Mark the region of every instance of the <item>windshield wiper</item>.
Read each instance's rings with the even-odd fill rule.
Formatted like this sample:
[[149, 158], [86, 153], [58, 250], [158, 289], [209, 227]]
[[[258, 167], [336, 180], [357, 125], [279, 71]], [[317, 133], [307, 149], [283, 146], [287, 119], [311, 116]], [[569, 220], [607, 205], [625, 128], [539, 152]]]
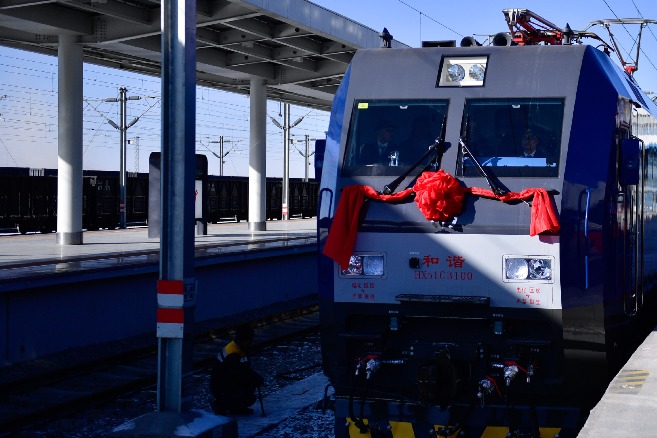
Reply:
[[480, 163], [474, 156], [471, 152], [469, 148], [461, 136], [459, 139], [459, 144], [462, 149], [463, 157], [467, 155], [474, 164], [481, 176], [485, 178], [489, 186], [493, 192], [497, 196], [502, 196], [509, 192], [498, 185], [499, 183], [493, 175], [489, 175]]
[[446, 119], [445, 115], [442, 122], [440, 135], [422, 156], [404, 173], [390, 183], [384, 186], [382, 193], [386, 195], [392, 194], [401, 183], [408, 175], [431, 155], [435, 151], [437, 156], [431, 161], [436, 163], [437, 168], [440, 168], [443, 155], [445, 151], [445, 147]]

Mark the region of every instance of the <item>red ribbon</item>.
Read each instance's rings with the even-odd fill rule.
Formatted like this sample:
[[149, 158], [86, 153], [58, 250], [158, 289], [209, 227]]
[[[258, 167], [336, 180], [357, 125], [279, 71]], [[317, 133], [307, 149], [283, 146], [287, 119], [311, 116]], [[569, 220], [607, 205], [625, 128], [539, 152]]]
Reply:
[[365, 198], [389, 202], [400, 202], [415, 192], [415, 202], [427, 220], [446, 221], [460, 214], [463, 207], [463, 200], [466, 194], [497, 199], [503, 202], [533, 199], [531, 211], [530, 236], [546, 232], [556, 233], [560, 228], [559, 221], [547, 191], [542, 188], [534, 188], [526, 189], [519, 193], [509, 192], [502, 196], [496, 196], [491, 190], [464, 187], [459, 181], [441, 169], [437, 172], [424, 172], [418, 179], [413, 187], [392, 195], [382, 195], [371, 187], [359, 185], [346, 186], [343, 190], [323, 252], [327, 256], [339, 263], [342, 269], [347, 269], [357, 234], [357, 230], [360, 220], [360, 211]]
[[456, 216], [461, 212], [464, 198], [467, 192], [467, 188], [461, 185], [459, 181], [445, 171], [441, 169], [437, 172], [424, 172], [417, 180], [413, 188], [416, 194], [415, 201], [418, 207], [427, 220], [442, 221], [446, 221]]
[[546, 232], [555, 233], [560, 230], [559, 220], [553, 207], [552, 202], [547, 192], [544, 188], [529, 188], [517, 193], [512, 191], [501, 196], [496, 196], [492, 191], [479, 188], [470, 188], [469, 191], [473, 195], [490, 198], [496, 198], [503, 202], [508, 202], [518, 200], [527, 200], [533, 198], [531, 209], [530, 236], [534, 236]]

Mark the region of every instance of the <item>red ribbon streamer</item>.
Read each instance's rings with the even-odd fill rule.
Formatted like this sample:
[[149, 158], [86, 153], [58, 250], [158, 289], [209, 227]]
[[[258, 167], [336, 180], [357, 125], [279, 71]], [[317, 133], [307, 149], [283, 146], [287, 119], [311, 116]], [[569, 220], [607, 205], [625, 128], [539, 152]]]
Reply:
[[427, 220], [446, 221], [460, 214], [463, 207], [463, 200], [466, 194], [497, 199], [503, 202], [533, 199], [531, 211], [530, 236], [546, 232], [556, 233], [560, 228], [559, 221], [547, 191], [542, 188], [528, 188], [519, 193], [511, 192], [497, 197], [491, 190], [465, 187], [456, 179], [442, 169], [437, 172], [425, 172], [418, 179], [413, 187], [392, 195], [382, 195], [371, 187], [359, 185], [346, 186], [343, 190], [323, 252], [327, 256], [339, 263], [342, 269], [347, 269], [356, 239], [362, 205], [365, 197], [386, 202], [400, 202], [415, 192], [415, 202]]

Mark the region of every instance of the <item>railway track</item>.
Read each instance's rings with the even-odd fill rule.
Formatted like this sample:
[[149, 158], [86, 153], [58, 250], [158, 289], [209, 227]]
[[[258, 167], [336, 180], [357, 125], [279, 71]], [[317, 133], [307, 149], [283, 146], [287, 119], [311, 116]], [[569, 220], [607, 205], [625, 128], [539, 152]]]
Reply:
[[[13, 436], [26, 426], [59, 418], [115, 399], [123, 394], [134, 393], [153, 386], [157, 380], [157, 345], [125, 350], [110, 356], [90, 360], [70, 359], [68, 364], [56, 367], [43, 365], [50, 369], [39, 372], [39, 363], [33, 363], [25, 366], [22, 375], [11, 378], [4, 377], [0, 382], [0, 437]], [[278, 314], [250, 322], [257, 329], [253, 354], [283, 341], [319, 331], [319, 319], [317, 306]], [[242, 322], [233, 321], [231, 325], [204, 330], [195, 340], [193, 363], [194, 371], [207, 369], [213, 357], [230, 337], [231, 328]], [[20, 370], [13, 371], [20, 374]]]

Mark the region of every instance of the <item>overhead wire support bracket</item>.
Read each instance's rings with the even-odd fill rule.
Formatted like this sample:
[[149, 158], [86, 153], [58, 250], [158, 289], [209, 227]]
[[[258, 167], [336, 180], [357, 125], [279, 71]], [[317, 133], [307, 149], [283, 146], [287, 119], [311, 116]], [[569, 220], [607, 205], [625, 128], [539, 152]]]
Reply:
[[[611, 19], [597, 20], [590, 22], [586, 29], [596, 25], [604, 26], [607, 31], [614, 49], [618, 56], [622, 66], [628, 75], [632, 76], [638, 69], [640, 50], [641, 52], [641, 41], [643, 28], [650, 24], [657, 24], [657, 20], [638, 18], [622, 18], [618, 19]], [[624, 59], [612, 32], [611, 31], [611, 25], [615, 24], [619, 24], [624, 25], [628, 24], [640, 26], [636, 42], [637, 47], [636, 51], [636, 55], [633, 63], [628, 62]]]

